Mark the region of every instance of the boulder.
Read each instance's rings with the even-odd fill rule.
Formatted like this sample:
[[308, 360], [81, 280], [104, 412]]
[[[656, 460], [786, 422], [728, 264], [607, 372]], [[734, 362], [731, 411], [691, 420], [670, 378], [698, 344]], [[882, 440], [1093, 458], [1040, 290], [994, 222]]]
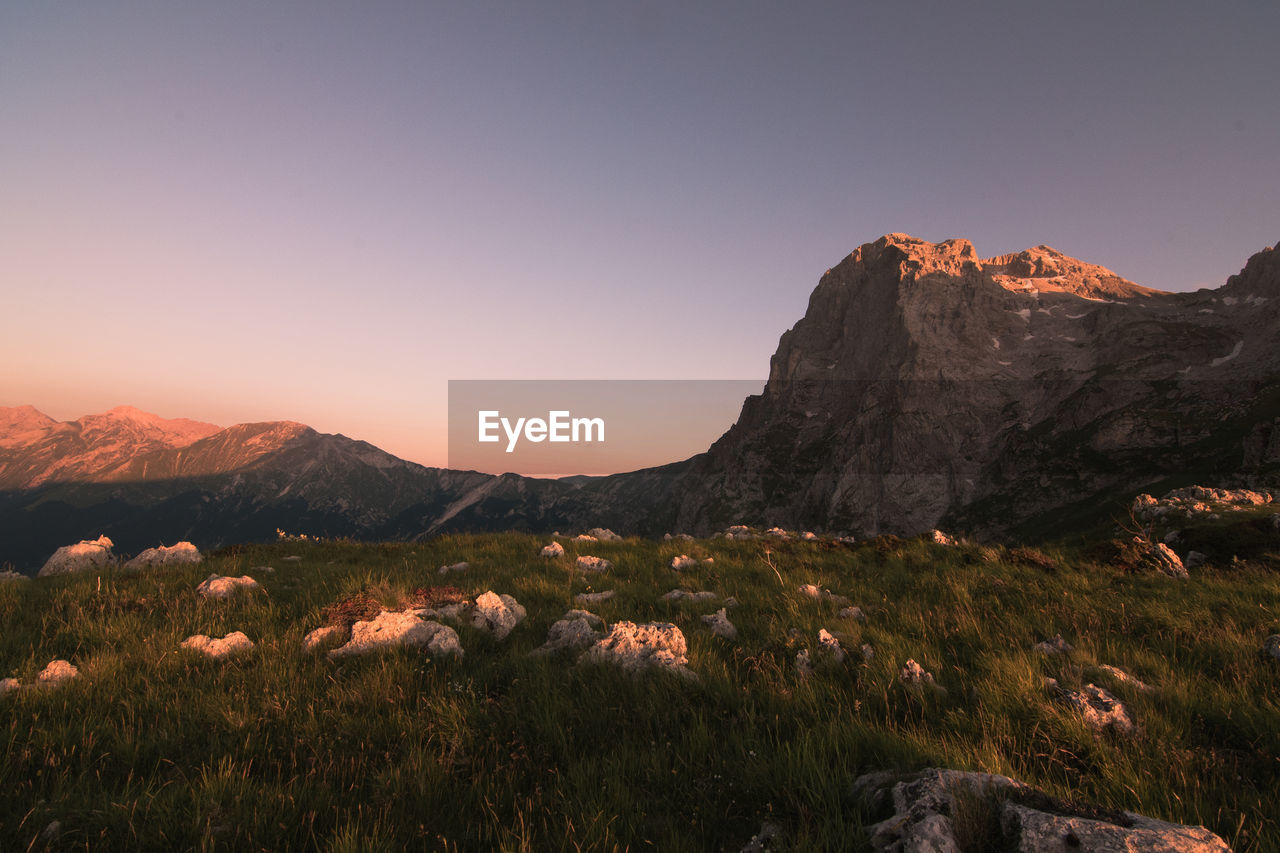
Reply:
[[616, 594], [614, 590], [587, 593], [582, 593], [575, 595], [575, 602], [583, 604], [595, 604], [603, 602], [613, 598]]
[[39, 572], [39, 576], [48, 576], [86, 571], [107, 566], [116, 560], [112, 551], [113, 543], [107, 536], [101, 536], [96, 540], [83, 540], [74, 545], [60, 547], [46, 562]]
[[932, 529], [928, 535], [929, 541], [942, 546], [955, 546], [957, 543], [955, 539], [942, 531], [937, 529]]
[[672, 559], [670, 566], [673, 571], [682, 571], [688, 569], [695, 568], [699, 562], [695, 558], [682, 554]]
[[1062, 688], [1054, 678], [1046, 679], [1046, 685], [1055, 699], [1077, 711], [1086, 725], [1097, 731], [1111, 728], [1122, 734], [1132, 734], [1136, 729], [1136, 725], [1129, 711], [1118, 698], [1106, 690], [1091, 683], [1086, 684], [1080, 692]]
[[467, 571], [470, 567], [469, 563], [465, 561], [461, 561], [453, 564], [441, 566], [438, 571], [438, 574], [458, 573]]
[[613, 566], [612, 562], [606, 559], [593, 556], [578, 556], [576, 560], [576, 566], [579, 571], [588, 572], [603, 572], [611, 570]]
[[902, 684], [909, 688], [922, 691], [927, 688], [936, 692], [945, 693], [945, 688], [937, 684], [932, 674], [927, 671], [913, 659], [908, 659], [899, 674], [899, 679]]
[[813, 584], [805, 584], [798, 587], [798, 592], [806, 598], [816, 601], [824, 601], [829, 602], [838, 606], [848, 605], [850, 600], [846, 597], [841, 595], [835, 594], [828, 590], [820, 588]]
[[1280, 661], [1280, 634], [1272, 634], [1264, 641], [1264, 652], [1274, 658]]
[[1207, 555], [1199, 551], [1194, 550], [1190, 550], [1187, 555], [1183, 563], [1186, 569], [1191, 569], [1198, 568], [1204, 565], [1207, 559]]
[[594, 537], [599, 541], [610, 542], [622, 542], [623, 538], [609, 529], [596, 527], [587, 531], [588, 535]]
[[145, 550], [126, 563], [124, 567], [133, 569], [140, 568], [178, 565], [199, 564], [203, 558], [198, 550], [192, 543], [184, 541], [171, 546], [163, 546]]
[[725, 639], [732, 640], [737, 639], [737, 630], [727, 617], [726, 609], [722, 607], [715, 613], [701, 616], [702, 622], [708, 625], [713, 633]]
[[[1060, 801], [1021, 782], [995, 774], [929, 769], [912, 774], [874, 773], [856, 779], [853, 788], [872, 807], [890, 805], [894, 814], [869, 828], [872, 849], [905, 853], [936, 853], [966, 849], [994, 849], [1034, 853], [1074, 850], [1144, 853], [1231, 853], [1224, 841], [1207, 829], [1163, 822], [1132, 813]], [[973, 838], [975, 828], [985, 835]]]
[[697, 602], [704, 601], [713, 600], [718, 597], [716, 593], [709, 591], [704, 591], [692, 592], [680, 589], [674, 589], [662, 596], [663, 600], [674, 602], [685, 601], [685, 600]]
[[867, 622], [867, 617], [860, 607], [854, 606], [845, 606], [837, 614], [838, 618], [847, 620], [850, 619], [860, 622]]
[[828, 657], [835, 663], [842, 663], [845, 658], [845, 653], [838, 639], [825, 629], [820, 629], [818, 635], [819, 647], [823, 650], [824, 654]]
[[572, 538], [574, 542], [596, 542], [600, 541], [596, 537], [586, 534], [580, 534]]
[[350, 640], [344, 645], [329, 652], [328, 656], [333, 659], [368, 653], [381, 649], [407, 646], [424, 648], [436, 656], [455, 655], [461, 656], [463, 652], [456, 633], [453, 629], [434, 621], [427, 621], [410, 612], [398, 612], [383, 610], [372, 620], [356, 622], [352, 627]]
[[205, 635], [194, 635], [181, 642], [181, 646], [204, 654], [215, 659], [222, 659], [253, 649], [255, 644], [243, 633], [236, 631], [227, 634], [222, 638], [215, 638]]
[[687, 645], [684, 635], [677, 626], [669, 623], [652, 623], [638, 624], [628, 621], [614, 623], [608, 635], [598, 641], [585, 652], [579, 661], [586, 662], [606, 662], [630, 671], [656, 668], [693, 675], [687, 668]]
[[562, 545], [557, 542], [553, 542], [548, 545], [543, 547], [540, 554], [544, 558], [552, 559], [562, 557], [565, 553]]
[[261, 589], [257, 581], [248, 576], [234, 577], [225, 577], [212, 574], [196, 588], [196, 592], [203, 597], [213, 599], [227, 599], [242, 590], [248, 592]]
[[76, 666], [65, 660], [55, 659], [48, 664], [38, 675], [36, 679], [36, 686], [49, 687], [57, 686], [77, 676], [79, 672]]
[[473, 627], [491, 634], [497, 640], [505, 639], [519, 622], [525, 618], [527, 610], [510, 595], [487, 591], [476, 598], [475, 606], [471, 613], [471, 623]]
[[596, 625], [603, 626], [603, 622], [598, 616], [582, 610], [570, 610], [549, 628], [547, 641], [532, 653], [538, 655], [550, 654], [563, 649], [582, 650], [594, 645], [600, 638], [601, 632], [596, 629]]
[[344, 627], [337, 625], [327, 625], [316, 629], [308, 633], [303, 639], [302, 643], [304, 651], [311, 652], [316, 650], [325, 644], [343, 637], [345, 633]]

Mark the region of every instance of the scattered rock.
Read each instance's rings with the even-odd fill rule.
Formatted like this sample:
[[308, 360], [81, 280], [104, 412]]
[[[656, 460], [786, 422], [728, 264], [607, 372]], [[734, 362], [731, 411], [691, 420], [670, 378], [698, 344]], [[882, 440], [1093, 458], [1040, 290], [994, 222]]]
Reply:
[[730, 540], [748, 541], [758, 539], [759, 535], [749, 527], [744, 525], [734, 525], [723, 531], [723, 537]]
[[603, 625], [602, 619], [584, 610], [571, 610], [549, 628], [547, 641], [532, 653], [536, 655], [546, 655], [563, 649], [578, 650], [586, 649], [600, 640], [601, 632], [596, 630], [596, 625]]
[[702, 622], [708, 625], [713, 633], [725, 639], [732, 640], [737, 639], [737, 630], [727, 617], [726, 609], [722, 607], [715, 613], [701, 616]]
[[596, 542], [600, 541], [596, 537], [586, 534], [580, 534], [572, 538], [574, 542]]
[[203, 597], [214, 599], [227, 599], [242, 590], [247, 591], [253, 591], [261, 588], [257, 581], [248, 576], [234, 577], [225, 577], [212, 574], [196, 588], [196, 592]]
[[59, 685], [77, 676], [79, 672], [76, 666], [65, 660], [55, 659], [48, 664], [37, 676], [36, 681], [37, 686], [51, 687]]
[[674, 589], [662, 596], [663, 600], [675, 602], [683, 601], [687, 600], [696, 602], [713, 600], [718, 597], [716, 593], [709, 591], [704, 591], [692, 592], [680, 589]]
[[943, 546], [955, 546], [957, 543], [954, 538], [937, 529], [932, 529], [928, 535], [927, 539], [935, 544]]
[[669, 623], [649, 623], [638, 625], [629, 621], [614, 623], [609, 634], [587, 650], [582, 657], [581, 661], [613, 663], [631, 672], [653, 667], [693, 675], [687, 668], [687, 645], [683, 634], [677, 626]]
[[848, 597], [835, 594], [828, 590], [824, 589], [819, 589], [815, 584], [805, 584], [798, 587], [798, 592], [805, 597], [815, 601], [826, 601], [834, 604], [838, 606], [850, 604]]
[[1134, 536], [1127, 542], [1113, 541], [1111, 546], [1115, 553], [1112, 563], [1128, 571], [1155, 571], [1177, 579], [1188, 579], [1189, 575], [1181, 560], [1169, 546], [1163, 543], [1154, 543], [1141, 536]]
[[19, 679], [10, 677], [0, 680], [0, 697], [12, 691], [19, 689], [21, 685]]
[[860, 607], [854, 606], [845, 606], [837, 614], [838, 618], [847, 620], [850, 619], [860, 622], [867, 622], [867, 617]]
[[540, 553], [543, 558], [553, 559], [563, 556], [565, 552], [563, 546], [557, 542], [552, 543], [543, 547]]
[[441, 566], [438, 571], [438, 574], [444, 575], [450, 573], [457, 573], [464, 572], [470, 569], [470, 563], [465, 561], [461, 561], [453, 564]]
[[825, 655], [829, 657], [834, 663], [842, 663], [845, 658], [845, 653], [836, 637], [824, 629], [820, 629], [818, 633], [819, 644]]
[[506, 594], [497, 594], [491, 591], [487, 591], [476, 598], [474, 610], [471, 615], [471, 623], [473, 627], [489, 633], [497, 640], [505, 639], [519, 622], [526, 617], [526, 609], [517, 602], [515, 598]]
[[146, 549], [125, 564], [125, 568], [133, 569], [151, 567], [161, 567], [175, 565], [199, 564], [203, 558], [199, 551], [192, 543], [184, 541], [171, 546]]
[[439, 656], [463, 654], [456, 632], [451, 628], [437, 622], [423, 620], [414, 613], [389, 611], [384, 610], [371, 621], [358, 621], [353, 626], [350, 640], [344, 645], [329, 652], [328, 656], [332, 659], [367, 653], [380, 649], [404, 646], [424, 647], [433, 654]]
[[1060, 633], [1051, 638], [1037, 643], [1032, 647], [1036, 651], [1048, 655], [1068, 654], [1073, 651], [1073, 647], [1063, 638]]
[[899, 677], [900, 682], [910, 688], [921, 690], [928, 688], [941, 693], [946, 693], [945, 688], [937, 684], [932, 674], [927, 671], [913, 659], [908, 659], [901, 671]]
[[341, 639], [345, 634], [345, 630], [342, 626], [334, 625], [327, 625], [316, 629], [308, 633], [303, 639], [302, 643], [304, 651], [311, 652], [332, 640]]
[[614, 590], [603, 591], [590, 593], [582, 593], [575, 595], [575, 602], [583, 604], [595, 604], [603, 602], [613, 598], [616, 594]]
[[1123, 734], [1129, 734], [1135, 731], [1136, 726], [1132, 717], [1128, 710], [1119, 699], [1108, 691], [1091, 683], [1085, 685], [1081, 691], [1075, 691], [1062, 688], [1054, 678], [1046, 679], [1046, 685], [1055, 699], [1075, 709], [1089, 727], [1099, 731], [1110, 727]]
[[226, 634], [223, 638], [217, 639], [204, 635], [194, 635], [181, 642], [181, 646], [204, 654], [215, 659], [221, 659], [250, 650], [254, 647], [254, 643], [242, 632], [237, 631]]
[[83, 540], [75, 545], [60, 547], [46, 562], [37, 574], [42, 577], [84, 571], [106, 566], [114, 562], [115, 557], [112, 551], [113, 543], [107, 536], [101, 536], [96, 540]]
[[678, 571], [694, 568], [697, 566], [697, 559], [683, 554], [673, 558], [670, 565], [671, 569]]
[[606, 559], [593, 556], [578, 556], [576, 560], [576, 566], [579, 571], [588, 572], [603, 572], [611, 570], [613, 566], [612, 562]]
[[[912, 774], [871, 773], [855, 781], [853, 789], [873, 806], [890, 801], [894, 815], [870, 827], [872, 849], [908, 853], [938, 853], [968, 849], [995, 849], [1035, 853], [1064, 850], [1166, 853], [1231, 853], [1224, 841], [1204, 828], [1167, 823], [1131, 813], [1060, 801], [1016, 780], [993, 774], [934, 769]], [[984, 836], [971, 838], [975, 825]]]
[[593, 528], [587, 531], [588, 535], [592, 536], [600, 541], [607, 542], [619, 542], [623, 541], [623, 537], [606, 528]]

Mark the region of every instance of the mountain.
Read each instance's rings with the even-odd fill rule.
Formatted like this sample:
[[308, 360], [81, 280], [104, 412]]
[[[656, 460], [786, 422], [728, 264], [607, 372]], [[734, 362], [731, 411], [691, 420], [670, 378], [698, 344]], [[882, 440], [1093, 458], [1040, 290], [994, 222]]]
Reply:
[[58, 546], [106, 534], [125, 555], [187, 538], [203, 548], [273, 538], [276, 531], [374, 539], [413, 539], [456, 531], [584, 529], [595, 525], [647, 536], [678, 531], [703, 534], [738, 523], [866, 534], [913, 534], [939, 526], [990, 536], [1046, 537], [1116, 516], [1136, 493], [1201, 483], [1274, 488], [1280, 467], [1280, 247], [1258, 253], [1220, 289], [1174, 294], [1148, 288], [1044, 246], [983, 261], [965, 239], [935, 243], [893, 233], [856, 250], [822, 276], [803, 318], [781, 337], [763, 393], [746, 399], [737, 422], [705, 453], [664, 466], [610, 476], [549, 480], [422, 467], [361, 442], [286, 421], [220, 427], [189, 420], [168, 420], [126, 407], [60, 424], [29, 406], [0, 410], [0, 560], [33, 571]]
[[1133, 284], [1105, 268], [1078, 261], [1046, 246], [982, 261], [966, 239], [933, 244], [900, 233], [861, 246], [822, 276], [803, 318], [781, 338], [763, 394], [747, 399], [738, 422], [694, 464], [680, 485], [676, 527], [702, 531], [737, 522], [866, 532], [915, 533], [941, 524], [989, 533], [1050, 531], [1102, 509], [1111, 512], [1133, 493], [1191, 481], [1275, 478], [1280, 455], [1280, 250], [1263, 250], [1219, 290], [1171, 294]]

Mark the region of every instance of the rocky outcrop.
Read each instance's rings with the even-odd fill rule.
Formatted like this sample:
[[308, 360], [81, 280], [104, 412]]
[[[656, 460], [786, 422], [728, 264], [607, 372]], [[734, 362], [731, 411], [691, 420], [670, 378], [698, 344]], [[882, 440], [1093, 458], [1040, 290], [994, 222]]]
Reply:
[[96, 540], [83, 540], [77, 544], [58, 548], [39, 571], [39, 576], [48, 576], [86, 571], [107, 566], [116, 560], [112, 551], [113, 543], [107, 536], [101, 536]]
[[610, 571], [613, 567], [612, 561], [594, 556], [587, 556], [578, 556], [576, 560], [576, 567], [579, 571], [596, 573]]
[[400, 612], [383, 610], [371, 620], [362, 620], [353, 624], [350, 639], [346, 644], [327, 653], [333, 659], [365, 654], [382, 649], [406, 646], [422, 648], [436, 656], [461, 656], [463, 652], [455, 630], [437, 622], [424, 620], [410, 612]]
[[966, 239], [931, 243], [896, 233], [861, 246], [822, 276], [803, 319], [781, 337], [763, 394], [746, 400], [739, 420], [685, 475], [674, 526], [704, 533], [732, 521], [768, 526], [914, 534], [939, 527], [1004, 533], [1074, 524], [1081, 513], [1118, 514], [1132, 494], [1172, 473], [1197, 468], [1232, 474], [1245, 470], [1241, 436], [1273, 423], [1280, 387], [1280, 251], [1264, 250], [1220, 290], [1167, 294], [1128, 282], [1104, 268], [1078, 261], [1045, 246], [984, 261]]
[[192, 543], [184, 541], [171, 546], [163, 546], [147, 549], [126, 563], [124, 567], [135, 569], [139, 568], [197, 564], [201, 562], [203, 558], [198, 549]]
[[194, 635], [181, 642], [181, 647], [201, 653], [213, 659], [224, 659], [253, 649], [255, 644], [243, 632], [235, 631], [227, 634], [221, 638], [214, 638], [207, 635]]
[[470, 621], [473, 627], [490, 634], [497, 640], [505, 639], [515, 627], [526, 615], [526, 610], [513, 596], [487, 591], [476, 598]]
[[613, 624], [609, 633], [586, 651], [579, 661], [609, 663], [630, 671], [654, 668], [676, 672], [688, 676], [693, 674], [687, 667], [687, 645], [684, 635], [678, 627], [669, 623], [654, 623], [638, 624], [628, 621]]
[[892, 815], [870, 827], [872, 848], [893, 853], [938, 853], [965, 850], [1006, 850], [1033, 853], [1074, 850], [1150, 853], [1231, 853], [1224, 840], [1203, 827], [1169, 823], [1133, 813], [1063, 802], [1018, 781], [996, 774], [929, 769], [914, 774], [872, 773], [855, 780], [854, 789], [876, 811], [892, 810]]

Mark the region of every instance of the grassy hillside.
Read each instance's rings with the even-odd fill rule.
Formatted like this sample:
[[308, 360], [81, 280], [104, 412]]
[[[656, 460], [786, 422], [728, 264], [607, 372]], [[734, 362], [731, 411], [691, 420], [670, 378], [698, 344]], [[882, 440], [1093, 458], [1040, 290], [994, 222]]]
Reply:
[[[1280, 544], [1263, 536], [1244, 560], [1216, 559], [1184, 582], [1109, 568], [1082, 550], [1028, 553], [887, 539], [853, 547], [821, 542], [739, 541], [576, 543], [565, 540], [567, 557], [543, 561], [533, 536], [448, 536], [417, 545], [295, 542], [224, 550], [195, 568], [103, 572], [0, 584], [0, 674], [28, 683], [54, 657], [71, 660], [82, 675], [59, 688], [18, 690], [0, 698], [4, 758], [0, 765], [0, 835], [15, 849], [143, 849], [738, 850], [767, 820], [784, 828], [786, 850], [857, 849], [870, 817], [849, 789], [855, 776], [874, 769], [943, 766], [1009, 774], [1058, 796], [1210, 827], [1240, 851], [1280, 850], [1280, 662], [1260, 652], [1266, 637], [1280, 630]], [[458, 625], [464, 658], [434, 660], [419, 651], [399, 650], [337, 661], [301, 650], [302, 637], [338, 611], [372, 599], [390, 608], [442, 594], [444, 584], [473, 596], [490, 589], [515, 596], [529, 614], [504, 641]], [[603, 664], [575, 666], [573, 654], [530, 657], [580, 592], [607, 589], [618, 595], [588, 608], [607, 621], [671, 621], [684, 630], [695, 680], [659, 671], [633, 675]], [[1043, 686], [1046, 675], [1074, 688], [1092, 680], [1129, 704], [1141, 730], [1132, 737], [1091, 731]], [[736, 642], [714, 636], [700, 618], [722, 602], [670, 603], [660, 595], [677, 587], [735, 597]], [[185, 636], [236, 631], [258, 643], [250, 653], [219, 663], [178, 647]], [[265, 590], [221, 602], [201, 599], [194, 588], [209, 573], [255, 576]], [[816, 650], [822, 627], [836, 635], [850, 654], [804, 678], [794, 665], [798, 650]], [[908, 691], [897, 679], [908, 658], [932, 672], [946, 693]], [[796, 587], [811, 583], [849, 598], [868, 618], [840, 619], [838, 602], [803, 597]], [[585, 577], [571, 568], [576, 553], [609, 558], [613, 571]], [[1118, 665], [1156, 689], [1146, 694], [1096, 669], [1098, 664]], [[1065, 658], [1042, 655], [1032, 645], [1060, 633], [1076, 650]], [[677, 575], [668, 565], [680, 552], [714, 560]], [[437, 575], [438, 566], [469, 560], [466, 573]]]

